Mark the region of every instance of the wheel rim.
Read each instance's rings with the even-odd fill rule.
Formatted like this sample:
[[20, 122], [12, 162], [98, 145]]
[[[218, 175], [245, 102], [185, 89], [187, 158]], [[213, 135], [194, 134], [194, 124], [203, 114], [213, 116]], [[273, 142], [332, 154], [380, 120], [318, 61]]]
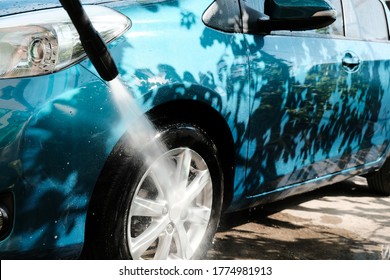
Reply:
[[[198, 249], [205, 234], [211, 217], [213, 191], [210, 173], [206, 163], [198, 153], [188, 148], [177, 148], [167, 152], [152, 164], [145, 173], [136, 188], [129, 210], [127, 226], [127, 237], [130, 253], [133, 259], [190, 259]], [[167, 168], [168, 164], [172, 167]]]

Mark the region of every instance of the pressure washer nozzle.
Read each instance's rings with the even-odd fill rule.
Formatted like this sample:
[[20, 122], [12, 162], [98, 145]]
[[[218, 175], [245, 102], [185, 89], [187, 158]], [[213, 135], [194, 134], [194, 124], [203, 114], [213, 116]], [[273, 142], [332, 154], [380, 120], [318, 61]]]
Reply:
[[112, 57], [105, 43], [93, 26], [88, 16], [82, 6], [79, 0], [59, 0], [63, 7], [65, 9], [73, 23], [79, 35], [81, 42], [86, 53], [102, 79], [109, 81], [113, 80], [118, 74], [118, 70]]

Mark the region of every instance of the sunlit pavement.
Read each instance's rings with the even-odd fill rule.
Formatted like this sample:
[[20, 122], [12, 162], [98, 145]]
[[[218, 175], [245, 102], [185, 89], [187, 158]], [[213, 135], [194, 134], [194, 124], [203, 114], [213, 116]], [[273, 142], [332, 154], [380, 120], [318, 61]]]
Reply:
[[323, 188], [307, 194], [301, 195], [272, 204], [247, 211], [227, 215], [222, 218], [221, 225], [212, 249], [208, 252], [208, 257], [212, 259], [390, 259], [390, 198], [374, 195], [368, 190], [365, 179], [359, 176], [347, 182]]

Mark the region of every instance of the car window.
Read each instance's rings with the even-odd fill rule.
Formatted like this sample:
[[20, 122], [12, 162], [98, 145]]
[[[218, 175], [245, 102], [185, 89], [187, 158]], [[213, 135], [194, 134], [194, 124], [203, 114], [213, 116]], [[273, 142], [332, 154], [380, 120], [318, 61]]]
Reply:
[[341, 2], [341, 0], [328, 0], [329, 3], [336, 9], [337, 13], [337, 17], [335, 22], [328, 26], [324, 28], [317, 30], [317, 33], [329, 34], [334, 35], [338, 35], [343, 36], [344, 34], [344, 29], [343, 12]]
[[342, 7], [341, 0], [327, 0], [336, 10], [337, 12], [337, 16], [335, 22], [334, 22], [330, 25], [320, 29], [313, 30], [309, 30], [301, 32], [299, 33], [304, 33], [314, 35], [312, 34], [323, 35], [344, 36], [344, 28], [343, 11]]
[[242, 2], [244, 2], [246, 6], [251, 8], [262, 13], [264, 13], [264, 10], [265, 0], [242, 0]]
[[[311, 36], [344, 36], [344, 22], [343, 11], [342, 7], [341, 0], [326, 0], [337, 10], [337, 17], [335, 21], [330, 25], [326, 27], [320, 29], [301, 31], [293, 31], [294, 35]], [[260, 7], [264, 6], [264, 0], [244, 0], [245, 2], [252, 3], [252, 7], [257, 3], [261, 2], [262, 6], [258, 4], [259, 8]], [[285, 34], [287, 31], [273, 31], [272, 34]], [[261, 11], [264, 11], [262, 10], [258, 9]]]
[[366, 40], [388, 40], [388, 30], [386, 16], [384, 11], [384, 7], [379, 0], [373, 0], [369, 1], [365, 0], [343, 0], [343, 5], [345, 12], [346, 28], [346, 36], [352, 38], [358, 38]]

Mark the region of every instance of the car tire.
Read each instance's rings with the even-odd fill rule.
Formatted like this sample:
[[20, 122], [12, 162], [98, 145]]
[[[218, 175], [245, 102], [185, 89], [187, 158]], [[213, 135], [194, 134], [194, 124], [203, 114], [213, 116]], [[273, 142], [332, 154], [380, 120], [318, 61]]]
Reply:
[[[104, 177], [102, 182], [110, 186], [97, 198], [103, 203], [96, 203], [92, 215], [93, 232], [89, 229], [89, 236], [96, 240], [88, 245], [89, 259], [92, 251], [93, 258], [116, 259], [200, 259], [204, 256], [212, 241], [218, 225], [222, 207], [223, 187], [223, 174], [218, 156], [218, 151], [212, 140], [207, 133], [195, 125], [187, 123], [177, 123], [162, 126], [151, 143], [146, 144], [140, 151], [136, 150], [123, 138], [116, 147], [106, 167], [111, 170]], [[160, 141], [165, 144], [166, 150], [160, 157], [149, 159], [150, 164], [146, 164], [141, 160], [142, 156], [150, 150], [155, 141]], [[175, 166], [171, 169], [163, 170], [167, 164]], [[161, 170], [166, 173], [172, 174], [161, 175]]]
[[378, 194], [383, 195], [390, 196], [390, 159], [387, 159], [381, 168], [377, 171], [366, 176], [367, 181], [369, 189]]

